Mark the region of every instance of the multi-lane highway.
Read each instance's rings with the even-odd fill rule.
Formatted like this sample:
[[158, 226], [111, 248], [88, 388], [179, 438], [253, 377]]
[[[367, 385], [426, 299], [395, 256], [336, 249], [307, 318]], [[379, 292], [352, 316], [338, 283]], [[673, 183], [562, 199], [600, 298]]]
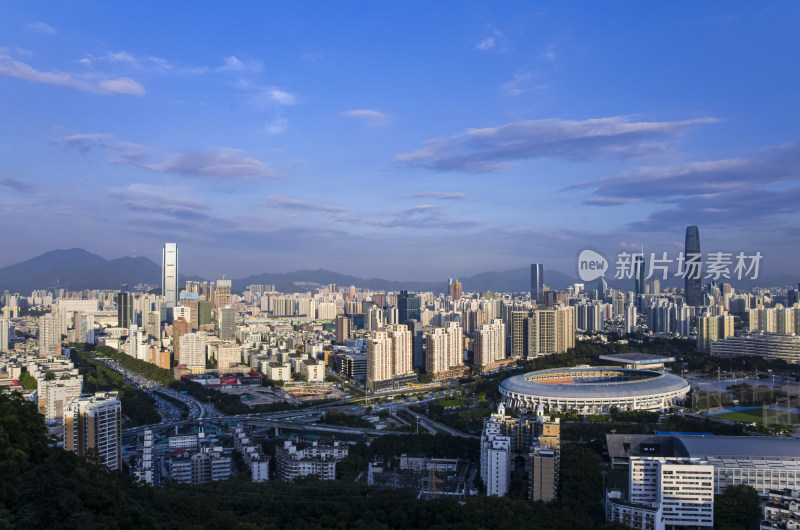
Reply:
[[[187, 407], [189, 412], [188, 419], [201, 419], [207, 417], [215, 417], [221, 415], [210, 403], [203, 403], [187, 394], [182, 394], [148, 379], [137, 373], [127, 369], [112, 359], [96, 356], [91, 356], [97, 361], [122, 375], [136, 387], [149, 393], [160, 394], [181, 402]], [[181, 414], [174, 405], [156, 395], [157, 402], [160, 412], [166, 421], [180, 418]]]

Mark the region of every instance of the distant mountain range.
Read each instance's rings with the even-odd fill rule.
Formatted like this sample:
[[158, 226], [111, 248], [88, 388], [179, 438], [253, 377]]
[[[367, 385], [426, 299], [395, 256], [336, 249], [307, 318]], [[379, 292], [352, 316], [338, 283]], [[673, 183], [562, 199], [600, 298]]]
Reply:
[[[72, 290], [95, 289], [119, 289], [124, 283], [131, 287], [140, 284], [161, 285], [161, 266], [146, 257], [125, 257], [109, 260], [82, 249], [74, 248], [65, 250], [54, 250], [20, 263], [0, 268], [0, 290], [27, 294], [36, 289], [66, 288]], [[233, 291], [239, 292], [252, 284], [275, 285], [277, 290], [285, 292], [303, 292], [333, 283], [344, 287], [352, 285], [360, 288], [391, 291], [398, 290], [444, 292], [447, 286], [447, 278], [440, 281], [395, 281], [377, 278], [365, 279], [322, 269], [314, 270], [302, 270], [286, 273], [265, 273], [232, 280]], [[470, 277], [459, 278], [465, 291], [478, 291], [521, 292], [530, 290], [530, 267], [504, 271], [483, 272]], [[577, 280], [556, 271], [545, 270], [546, 283], [552, 288], [563, 289]], [[187, 280], [200, 281], [209, 280], [196, 276], [179, 275], [181, 285]]]
[[[72, 290], [95, 289], [120, 289], [123, 284], [133, 287], [138, 284], [160, 285], [162, 268], [147, 257], [125, 257], [109, 260], [80, 248], [54, 250], [20, 263], [0, 268], [0, 289], [27, 295], [34, 289], [66, 288]], [[447, 286], [447, 278], [440, 281], [393, 281], [379, 278], [365, 279], [326, 270], [319, 269], [280, 273], [265, 273], [232, 280], [233, 291], [240, 292], [252, 284], [273, 285], [281, 292], [303, 292], [331, 284], [376, 290], [395, 291], [399, 290], [444, 292]], [[500, 292], [526, 292], [530, 290], [530, 266], [510, 270], [485, 272], [468, 277], [459, 278], [465, 292], [495, 291]], [[581, 280], [554, 270], [544, 270], [544, 283], [552, 289], [562, 290]], [[755, 286], [796, 285], [797, 279], [789, 276], [779, 276], [756, 281], [734, 282], [734, 287], [748, 289]], [[608, 285], [613, 288], [632, 290], [634, 281], [616, 281], [611, 270]], [[684, 286], [681, 279], [672, 278], [661, 284], [663, 288]], [[209, 280], [196, 276], [179, 275], [181, 285], [188, 280], [197, 281]], [[586, 288], [596, 288], [597, 281], [590, 283]]]

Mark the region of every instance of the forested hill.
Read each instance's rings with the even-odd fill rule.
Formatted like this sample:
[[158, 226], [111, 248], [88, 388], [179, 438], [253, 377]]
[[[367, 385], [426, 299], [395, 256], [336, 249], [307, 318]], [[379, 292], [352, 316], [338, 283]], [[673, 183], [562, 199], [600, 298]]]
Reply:
[[562, 483], [563, 499], [548, 505], [501, 498], [475, 498], [462, 506], [451, 500], [419, 501], [412, 491], [372, 489], [347, 482], [307, 480], [295, 483], [272, 482], [252, 485], [245, 476], [202, 486], [171, 485], [157, 489], [137, 484], [123, 472], [110, 472], [98, 463], [49, 446], [43, 421], [33, 404], [16, 395], [0, 393], [0, 528], [57, 529], [189, 528], [242, 529], [269, 528], [291, 529], [368, 528], [551, 528], [594, 529], [602, 526], [599, 457], [588, 449], [574, 445], [564, 452]]

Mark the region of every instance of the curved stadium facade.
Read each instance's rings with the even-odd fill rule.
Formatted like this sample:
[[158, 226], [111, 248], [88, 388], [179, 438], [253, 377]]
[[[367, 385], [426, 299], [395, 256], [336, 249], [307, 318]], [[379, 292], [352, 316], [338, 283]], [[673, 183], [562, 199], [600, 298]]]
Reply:
[[499, 389], [506, 406], [517, 409], [536, 409], [540, 403], [549, 412], [566, 412], [574, 410], [581, 414], [597, 414], [610, 412], [611, 407], [632, 411], [636, 410], [663, 411], [681, 401], [690, 390], [689, 384], [681, 377], [671, 374], [648, 370], [640, 370], [609, 367], [587, 367], [548, 369], [511, 377], [502, 382]]

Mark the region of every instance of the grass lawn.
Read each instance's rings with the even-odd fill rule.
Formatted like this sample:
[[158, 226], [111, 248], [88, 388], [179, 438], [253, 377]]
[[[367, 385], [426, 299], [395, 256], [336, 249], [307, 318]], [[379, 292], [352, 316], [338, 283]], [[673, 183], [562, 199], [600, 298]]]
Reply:
[[755, 408], [757, 409], [752, 409], [733, 412], [729, 412], [720, 414], [715, 414], [713, 417], [736, 422], [751, 423], [756, 422], [757, 426], [762, 424], [762, 408]]

